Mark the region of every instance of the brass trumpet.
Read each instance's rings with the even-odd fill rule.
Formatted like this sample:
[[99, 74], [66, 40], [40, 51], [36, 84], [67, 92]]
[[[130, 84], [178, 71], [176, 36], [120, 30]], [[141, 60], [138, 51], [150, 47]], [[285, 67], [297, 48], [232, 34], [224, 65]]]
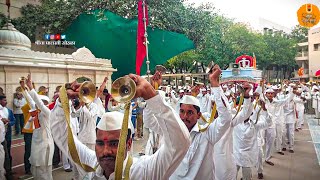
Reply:
[[92, 103], [95, 98], [96, 94], [96, 90], [95, 86], [92, 82], [88, 81], [86, 81], [82, 83], [79, 89], [80, 89], [79, 92], [79, 97], [83, 102], [87, 104], [88, 103]]
[[117, 79], [112, 83], [111, 92], [111, 94], [115, 101], [122, 103], [128, 102], [132, 100], [135, 95], [136, 91], [136, 85], [134, 81], [131, 78], [127, 77], [121, 77]]
[[[77, 92], [80, 100], [83, 102], [87, 104], [93, 102], [94, 98], [95, 100], [96, 93], [96, 89], [94, 84], [90, 81], [85, 81], [83, 82], [82, 82], [79, 88], [79, 91]], [[72, 89], [71, 84], [72, 83], [67, 83], [63, 86], [65, 86], [65, 89]], [[71, 99], [74, 98], [76, 97], [71, 97]]]
[[163, 74], [165, 74], [167, 70], [164, 66], [160, 65], [156, 65], [156, 66], [155, 70], [161, 72]]

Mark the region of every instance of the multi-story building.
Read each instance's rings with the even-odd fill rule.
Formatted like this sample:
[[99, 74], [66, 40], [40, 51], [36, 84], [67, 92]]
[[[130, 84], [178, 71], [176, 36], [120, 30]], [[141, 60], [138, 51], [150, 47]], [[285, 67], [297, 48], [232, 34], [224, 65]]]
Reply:
[[308, 34], [309, 52], [309, 75], [310, 79], [315, 80], [315, 72], [320, 69], [320, 27], [312, 30], [309, 30]]
[[[299, 43], [298, 46], [298, 53], [295, 59], [299, 67], [305, 68], [304, 69], [304, 75], [299, 78], [304, 78], [312, 80], [318, 80], [315, 76], [315, 72], [320, 69], [320, 27], [318, 28], [312, 29], [308, 31], [308, 42]], [[300, 77], [297, 75], [296, 73], [296, 77]]]

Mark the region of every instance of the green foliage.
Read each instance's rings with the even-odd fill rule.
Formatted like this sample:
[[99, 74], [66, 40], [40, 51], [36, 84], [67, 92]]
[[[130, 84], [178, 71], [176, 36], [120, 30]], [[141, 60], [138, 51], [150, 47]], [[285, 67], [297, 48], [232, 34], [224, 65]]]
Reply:
[[2, 13], [0, 13], [0, 27], [3, 27], [4, 25], [7, 21], [7, 17]]
[[[195, 43], [196, 49], [181, 54], [171, 59], [165, 64], [167, 68], [173, 70], [174, 67], [177, 72], [198, 72], [194, 65], [198, 62], [205, 66], [212, 60], [216, 63], [223, 67], [231, 62], [234, 62], [236, 57], [245, 54], [251, 55], [255, 52], [258, 68], [272, 69], [274, 66], [278, 69], [283, 68], [289, 72], [296, 66], [294, 59], [297, 52], [294, 43], [306, 41], [307, 29], [300, 26], [296, 26], [288, 38], [278, 34], [261, 34], [253, 31], [244, 24], [236, 23], [232, 20], [222, 16], [217, 13], [213, 5], [209, 3], [203, 4], [197, 7], [185, 4], [185, 0], [148, 0], [149, 22], [149, 26], [185, 34]], [[48, 33], [62, 33], [68, 27], [77, 16], [84, 12], [88, 13], [94, 9], [106, 9], [126, 18], [137, 18], [137, 0], [42, 0], [42, 5], [28, 5], [23, 7], [21, 11], [23, 16], [13, 20], [15, 27], [26, 35], [34, 42], [35, 38], [36, 28], [42, 27]], [[97, 14], [97, 19], [107, 18]], [[5, 17], [0, 14], [0, 18]]]
[[300, 26], [301, 25], [296, 25], [292, 31], [291, 34], [291, 36], [297, 43], [306, 42], [308, 41], [308, 28]]

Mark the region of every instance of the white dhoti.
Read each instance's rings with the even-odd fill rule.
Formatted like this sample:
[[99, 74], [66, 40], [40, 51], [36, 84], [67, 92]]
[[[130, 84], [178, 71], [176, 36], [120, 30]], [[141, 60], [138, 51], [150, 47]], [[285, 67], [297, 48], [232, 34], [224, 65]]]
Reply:
[[275, 142], [276, 140], [275, 147], [275, 148], [277, 152], [281, 152], [282, 150], [282, 144], [284, 129], [284, 123], [279, 123], [281, 124], [276, 124], [276, 137]]
[[298, 115], [298, 119], [296, 128], [301, 128], [301, 127], [304, 122], [304, 109], [300, 109], [298, 110], [297, 111]]
[[61, 157], [64, 170], [71, 169], [72, 167], [71, 162], [69, 160], [67, 156], [66, 156], [62, 153], [61, 152]]
[[274, 128], [269, 128], [265, 130], [266, 142], [266, 161], [270, 161], [269, 160], [271, 157], [272, 152], [273, 148], [276, 135], [276, 129]]
[[31, 169], [31, 171], [33, 176], [35, 180], [53, 180], [52, 175], [52, 165], [48, 166], [33, 166], [32, 164]]
[[[242, 168], [242, 178], [240, 179], [245, 180], [251, 180], [252, 178], [252, 171], [251, 167], [241, 167]], [[237, 165], [237, 175], [239, 170], [240, 169], [240, 166]]]
[[[288, 141], [289, 142], [289, 150], [293, 150], [294, 144], [294, 123], [287, 123], [286, 126], [286, 137]], [[287, 141], [283, 142], [283, 148], [286, 148], [286, 143]]]
[[259, 146], [258, 148], [259, 150], [258, 158], [257, 169], [258, 174], [259, 173], [263, 173], [263, 159], [264, 153], [263, 152], [263, 148]]

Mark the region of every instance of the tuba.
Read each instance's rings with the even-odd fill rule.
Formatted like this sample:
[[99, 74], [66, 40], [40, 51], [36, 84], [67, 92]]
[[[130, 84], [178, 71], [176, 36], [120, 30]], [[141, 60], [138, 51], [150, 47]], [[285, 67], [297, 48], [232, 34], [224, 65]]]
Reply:
[[112, 97], [118, 102], [123, 103], [131, 101], [135, 95], [136, 91], [136, 85], [134, 81], [130, 78], [126, 76], [125, 77], [121, 77], [117, 79], [112, 83], [111, 92]]

